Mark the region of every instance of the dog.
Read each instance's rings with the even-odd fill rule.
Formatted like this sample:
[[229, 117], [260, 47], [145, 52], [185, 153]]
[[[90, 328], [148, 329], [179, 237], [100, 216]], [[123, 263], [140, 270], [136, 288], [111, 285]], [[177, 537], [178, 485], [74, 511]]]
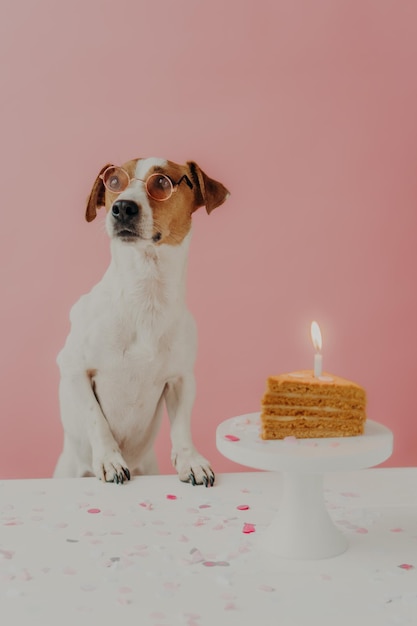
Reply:
[[54, 478], [95, 476], [105, 482], [124, 483], [136, 475], [158, 474], [158, 467], [153, 445], [157, 434], [165, 403], [170, 422], [171, 459], [181, 481], [212, 486], [216, 478], [209, 462], [195, 448], [192, 441], [190, 423], [195, 394], [194, 365], [197, 347], [196, 324], [185, 303], [187, 259], [191, 233], [192, 213], [204, 205], [208, 214], [224, 203], [230, 193], [223, 184], [207, 176], [194, 161], [181, 165], [161, 158], [138, 158], [117, 166], [108, 164], [102, 168], [95, 181], [87, 201], [86, 220], [91, 222], [103, 206], [106, 211], [105, 226], [110, 239], [111, 261], [102, 279], [71, 308], [71, 330], [57, 359], [60, 372], [59, 399], [64, 435], [63, 448], [54, 472]]

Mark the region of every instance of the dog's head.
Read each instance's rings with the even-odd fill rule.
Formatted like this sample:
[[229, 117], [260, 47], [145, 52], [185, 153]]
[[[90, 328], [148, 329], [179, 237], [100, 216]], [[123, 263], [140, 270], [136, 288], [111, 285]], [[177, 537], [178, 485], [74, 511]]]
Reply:
[[223, 203], [229, 195], [228, 190], [220, 183], [208, 177], [195, 162], [188, 162], [184, 165], [157, 158], [132, 159], [119, 167], [109, 164], [102, 168], [96, 179], [87, 202], [86, 217], [87, 221], [92, 221], [101, 207], [105, 207], [107, 213], [106, 225], [109, 236], [131, 244], [143, 240], [159, 245], [164, 243], [174, 245], [179, 245], [190, 230], [192, 213], [201, 206], [205, 206], [208, 213]]

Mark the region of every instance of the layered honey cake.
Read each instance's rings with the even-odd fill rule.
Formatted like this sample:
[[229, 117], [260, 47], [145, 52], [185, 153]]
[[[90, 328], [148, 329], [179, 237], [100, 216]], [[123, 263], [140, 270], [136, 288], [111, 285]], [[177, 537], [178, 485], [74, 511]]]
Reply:
[[261, 428], [261, 439], [282, 439], [289, 436], [300, 438], [317, 438], [355, 436], [363, 434], [366, 417], [366, 392], [360, 385], [337, 376], [325, 373], [321, 376], [315, 378], [313, 370], [304, 370], [296, 372], [268, 377], [265, 394], [262, 399]]

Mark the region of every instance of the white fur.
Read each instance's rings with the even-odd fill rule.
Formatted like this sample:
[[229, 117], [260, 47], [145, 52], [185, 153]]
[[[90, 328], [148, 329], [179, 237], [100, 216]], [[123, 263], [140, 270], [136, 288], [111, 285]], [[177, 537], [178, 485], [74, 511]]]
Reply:
[[[172, 460], [181, 480], [209, 484], [215, 479], [207, 460], [196, 451], [191, 440], [190, 422], [195, 393], [195, 384], [193, 371], [197, 345], [194, 321], [185, 304], [186, 269], [190, 232], [180, 245], [156, 245], [151, 241], [152, 227], [152, 212], [141, 182], [133, 181], [127, 190], [118, 196], [136, 200], [142, 206], [143, 238], [130, 244], [116, 238], [111, 239], [111, 262], [101, 281], [75, 304], [71, 311], [71, 331], [57, 359], [61, 374], [60, 391], [61, 418], [64, 428], [64, 446], [55, 471], [55, 477], [72, 477], [94, 475], [105, 481], [122, 482], [131, 475], [158, 473], [153, 447], [165, 400], [171, 425]], [[140, 161], [135, 175], [143, 179], [151, 164]], [[107, 230], [112, 236], [112, 218], [110, 210], [106, 219]]]

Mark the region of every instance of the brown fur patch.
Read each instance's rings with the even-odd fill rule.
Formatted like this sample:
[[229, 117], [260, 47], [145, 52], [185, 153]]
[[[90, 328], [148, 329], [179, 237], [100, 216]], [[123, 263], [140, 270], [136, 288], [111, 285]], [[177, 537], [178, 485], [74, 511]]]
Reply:
[[[158, 245], [165, 243], [172, 245], [179, 245], [191, 229], [191, 217], [194, 207], [194, 191], [189, 188], [184, 179], [179, 186], [174, 186], [174, 191], [169, 199], [161, 202], [149, 198], [149, 202], [153, 212], [154, 228], [154, 234], [160, 233], [161, 235]], [[173, 181], [174, 185], [185, 175], [188, 175], [187, 168], [168, 161], [167, 166], [163, 168], [159, 166], [153, 167], [148, 174], [149, 175], [155, 172], [160, 172], [166, 175]]]

